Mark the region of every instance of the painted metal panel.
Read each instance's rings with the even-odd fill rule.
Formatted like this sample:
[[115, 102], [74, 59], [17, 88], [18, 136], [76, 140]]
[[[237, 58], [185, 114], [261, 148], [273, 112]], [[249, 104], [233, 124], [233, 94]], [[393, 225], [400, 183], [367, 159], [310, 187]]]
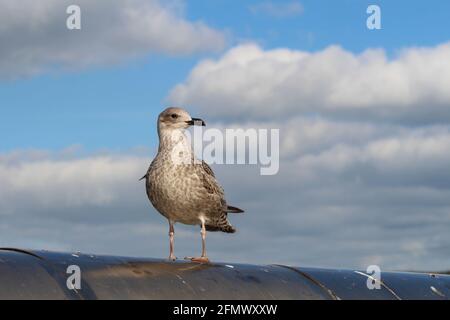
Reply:
[[[381, 272], [380, 289], [369, 289], [366, 283], [374, 279], [359, 270], [342, 270], [294, 267], [279, 265], [256, 265], [220, 263], [200, 264], [184, 261], [171, 262], [157, 259], [104, 256], [76, 253], [59, 253], [44, 251], [31, 251], [4, 247], [0, 252], [0, 299], [187, 299], [194, 300], [211, 299], [215, 300], [292, 299], [314, 300], [331, 299], [341, 300], [348, 299], [381, 299], [385, 300], [406, 299], [450, 299], [450, 275], [439, 274], [392, 272]], [[68, 277], [67, 268], [73, 264], [81, 269], [81, 290], [68, 289], [66, 282]]]

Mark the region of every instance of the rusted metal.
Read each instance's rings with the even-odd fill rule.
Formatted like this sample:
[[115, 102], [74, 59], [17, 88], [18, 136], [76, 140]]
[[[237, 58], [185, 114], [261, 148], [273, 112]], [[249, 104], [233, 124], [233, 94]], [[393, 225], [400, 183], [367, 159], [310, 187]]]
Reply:
[[[0, 299], [196, 299], [237, 299], [241, 300], [262, 299], [324, 299], [328, 300], [339, 299], [450, 299], [450, 276], [442, 274], [383, 272], [380, 289], [370, 289], [366, 286], [368, 275], [361, 271], [306, 268], [272, 265], [263, 266], [255, 265], [217, 263], [199, 264], [185, 261], [171, 262], [156, 259], [109, 256], [101, 256], [78, 253], [60, 253], [9, 248], [2, 248], [0, 252]], [[68, 267], [76, 265], [81, 269], [81, 288], [77, 289], [67, 285], [67, 279], [71, 274], [67, 273]]]

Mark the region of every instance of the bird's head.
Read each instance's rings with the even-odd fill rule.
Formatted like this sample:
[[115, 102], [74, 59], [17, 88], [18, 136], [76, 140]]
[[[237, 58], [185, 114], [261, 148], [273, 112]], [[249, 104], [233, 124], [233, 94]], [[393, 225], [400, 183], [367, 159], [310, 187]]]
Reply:
[[158, 130], [164, 130], [185, 129], [192, 125], [196, 125], [205, 126], [205, 122], [201, 119], [197, 118], [192, 118], [187, 111], [181, 108], [174, 107], [170, 107], [161, 112], [158, 118]]

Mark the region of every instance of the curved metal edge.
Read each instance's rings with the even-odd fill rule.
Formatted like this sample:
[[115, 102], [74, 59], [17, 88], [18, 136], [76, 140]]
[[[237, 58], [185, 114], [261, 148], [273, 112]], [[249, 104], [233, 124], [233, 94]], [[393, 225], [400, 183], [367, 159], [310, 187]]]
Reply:
[[[1, 247], [0, 252], [3, 251], [18, 253], [27, 255], [38, 259], [39, 265], [50, 277], [54, 279], [57, 284], [68, 300], [83, 300], [92, 299], [92, 292], [89, 290], [82, 291], [85, 292], [90, 293], [87, 297], [83, 294], [76, 290], [68, 290], [66, 283], [66, 273], [62, 270], [48, 259], [44, 256], [45, 251], [36, 251], [41, 253], [41, 255], [34, 250], [16, 248], [8, 247]], [[89, 286], [85, 283], [85, 287], [89, 288]]]
[[325, 291], [326, 294], [329, 295], [332, 300], [341, 300], [332, 290], [326, 287], [326, 286], [316, 279], [308, 274], [302, 271], [290, 266], [276, 264], [276, 266], [277, 266], [288, 269], [306, 278], [318, 286]]
[[392, 289], [388, 286], [382, 281], [375, 278], [370, 275], [367, 274], [360, 271], [354, 271], [355, 273], [363, 276], [377, 283], [378, 283], [391, 293], [397, 300], [402, 300], [393, 289]]
[[26, 254], [32, 256], [41, 260], [45, 260], [45, 258], [40, 256], [34, 252], [30, 250], [24, 249], [15, 248], [9, 247], [0, 247], [0, 251], [7, 251], [21, 253]]
[[[88, 281], [81, 280], [83, 289], [80, 291], [68, 289], [66, 283], [67, 278], [66, 267], [72, 264], [77, 264], [77, 260], [88, 261], [89, 265], [103, 264], [122, 265], [127, 265], [135, 263], [155, 263], [164, 264], [168, 261], [163, 259], [123, 257], [118, 256], [83, 254], [79, 252], [71, 253], [21, 249], [17, 248], [3, 247], [0, 251], [11, 252], [28, 255], [37, 259], [40, 267], [53, 278], [67, 299], [78, 300], [86, 300], [97, 299], [96, 293], [91, 288]], [[435, 273], [386, 272], [384, 281], [379, 281], [382, 288], [396, 300], [408, 299], [449, 299], [450, 281], [450, 275]], [[301, 277], [303, 281], [308, 282], [322, 292], [324, 296], [333, 300], [354, 299], [344, 291], [352, 278], [351, 274], [378, 281], [364, 272], [352, 270], [343, 270], [312, 268], [302, 268], [277, 264], [263, 266], [259, 265], [216, 263], [211, 263], [208, 267], [221, 268], [253, 268], [274, 267], [291, 271]], [[202, 269], [205, 265], [192, 263], [187, 261], [179, 261], [174, 263]], [[411, 288], [420, 290], [411, 294]], [[428, 277], [432, 278], [434, 282], [426, 281]], [[341, 280], [340, 274], [345, 275]], [[372, 299], [367, 295], [366, 298]], [[428, 291], [424, 290], [425, 286]]]

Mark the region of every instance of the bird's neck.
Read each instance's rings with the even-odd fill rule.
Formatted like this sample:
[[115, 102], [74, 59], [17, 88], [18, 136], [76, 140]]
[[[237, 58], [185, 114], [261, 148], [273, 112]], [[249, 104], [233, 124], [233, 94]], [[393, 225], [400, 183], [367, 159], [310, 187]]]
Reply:
[[190, 156], [193, 152], [192, 151], [191, 145], [187, 137], [184, 132], [184, 129], [158, 129], [159, 141], [159, 146], [158, 151], [159, 153], [168, 152], [178, 152], [176, 153], [182, 152], [186, 155]]

